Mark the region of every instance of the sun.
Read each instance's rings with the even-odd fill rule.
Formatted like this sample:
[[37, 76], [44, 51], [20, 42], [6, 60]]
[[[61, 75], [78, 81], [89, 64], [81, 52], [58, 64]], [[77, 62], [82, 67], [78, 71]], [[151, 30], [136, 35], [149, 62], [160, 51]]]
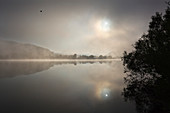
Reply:
[[109, 31], [110, 31], [110, 22], [108, 20], [104, 19], [105, 20], [102, 20], [100, 24], [101, 30], [106, 32]]
[[99, 20], [97, 23], [97, 29], [102, 32], [109, 32], [111, 29], [111, 21], [109, 20], [104, 18], [104, 19]]
[[93, 26], [94, 24], [94, 32], [96, 36], [96, 37], [101, 38], [109, 38], [111, 35], [113, 30], [112, 25], [112, 23], [110, 19], [104, 18], [100, 18], [99, 20], [99, 18], [95, 20]]

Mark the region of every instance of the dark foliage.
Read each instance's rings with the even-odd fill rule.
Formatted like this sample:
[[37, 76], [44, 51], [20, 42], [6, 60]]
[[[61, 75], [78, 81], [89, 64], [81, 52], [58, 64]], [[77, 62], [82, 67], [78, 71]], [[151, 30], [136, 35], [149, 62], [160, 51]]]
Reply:
[[126, 100], [136, 101], [136, 108], [139, 113], [170, 113], [170, 7], [167, 7], [165, 14], [160, 13], [156, 13], [156, 15], [152, 16], [152, 20], [149, 25], [149, 29], [147, 33], [142, 36], [134, 45], [134, 49], [131, 53], [124, 52], [124, 56], [122, 57], [124, 68], [125, 66], [125, 72], [127, 75], [125, 78], [125, 83], [127, 84], [126, 88], [124, 88], [123, 94]]

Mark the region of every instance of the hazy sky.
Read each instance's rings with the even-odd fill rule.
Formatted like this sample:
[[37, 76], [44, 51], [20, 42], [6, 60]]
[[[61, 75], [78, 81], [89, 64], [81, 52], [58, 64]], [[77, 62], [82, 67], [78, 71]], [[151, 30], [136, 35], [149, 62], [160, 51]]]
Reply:
[[[151, 16], [158, 11], [163, 13], [166, 6], [164, 0], [0, 0], [0, 39], [19, 41], [17, 42], [31, 43], [45, 47], [49, 49], [60, 53], [71, 54], [75, 53], [82, 54], [107, 54], [112, 51], [116, 55], [122, 54], [124, 50], [128, 50], [131, 49], [131, 45], [138, 39], [139, 39], [142, 34], [147, 31]], [[39, 11], [42, 10], [42, 12]]]

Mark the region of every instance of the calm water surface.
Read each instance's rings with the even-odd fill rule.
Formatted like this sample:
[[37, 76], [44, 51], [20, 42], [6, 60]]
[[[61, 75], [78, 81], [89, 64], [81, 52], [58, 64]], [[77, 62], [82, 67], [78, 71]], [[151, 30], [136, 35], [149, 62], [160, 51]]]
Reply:
[[122, 62], [117, 60], [110, 62], [0, 62], [0, 113], [136, 113], [134, 103], [125, 102], [121, 94], [124, 86], [124, 82], [123, 78], [124, 76]]

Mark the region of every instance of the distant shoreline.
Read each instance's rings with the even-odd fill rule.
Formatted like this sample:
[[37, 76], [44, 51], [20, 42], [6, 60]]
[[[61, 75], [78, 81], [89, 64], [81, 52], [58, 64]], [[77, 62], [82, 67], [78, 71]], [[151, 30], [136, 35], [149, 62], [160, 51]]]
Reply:
[[109, 61], [120, 60], [121, 62], [121, 58], [117, 58], [113, 59], [0, 59], [0, 62], [5, 62], [3, 61], [8, 62], [85, 62], [90, 61], [94, 62], [103, 61]]

